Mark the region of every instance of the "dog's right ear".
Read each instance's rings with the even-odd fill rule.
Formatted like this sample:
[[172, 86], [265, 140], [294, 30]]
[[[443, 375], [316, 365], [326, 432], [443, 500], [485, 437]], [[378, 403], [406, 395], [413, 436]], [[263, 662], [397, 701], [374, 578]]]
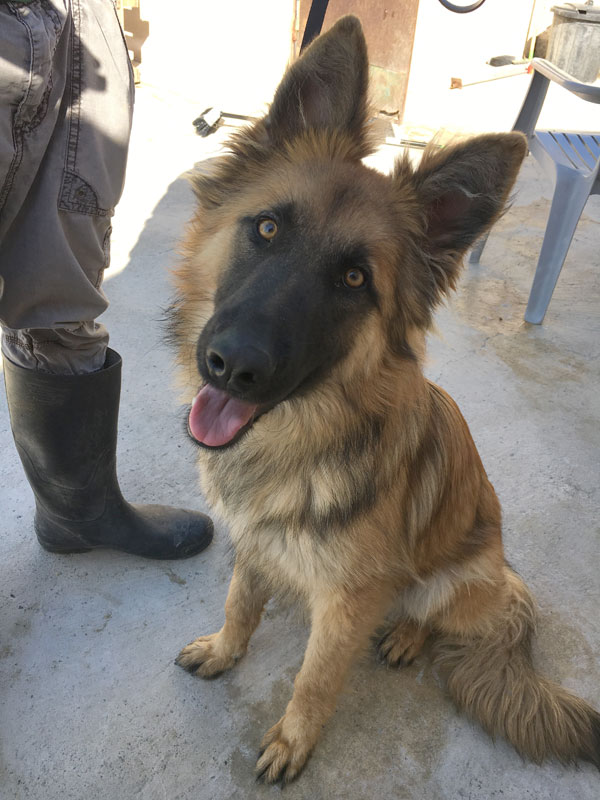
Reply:
[[370, 152], [366, 134], [368, 71], [367, 46], [359, 19], [353, 16], [344, 16], [331, 29], [317, 38], [299, 59], [288, 69], [277, 90], [268, 115], [264, 121], [266, 130], [272, 143], [280, 145], [305, 132], [342, 132], [351, 137], [354, 143], [359, 145], [360, 157]]

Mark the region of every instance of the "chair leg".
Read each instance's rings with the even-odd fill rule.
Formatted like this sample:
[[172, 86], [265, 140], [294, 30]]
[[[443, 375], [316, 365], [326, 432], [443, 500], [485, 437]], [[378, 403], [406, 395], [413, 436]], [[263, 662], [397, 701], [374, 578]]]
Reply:
[[563, 170], [558, 166], [556, 184], [545, 234], [525, 314], [525, 320], [530, 323], [541, 324], [546, 312], [580, 217], [589, 196], [591, 188], [590, 182], [580, 175], [570, 170]]
[[477, 264], [480, 260], [481, 254], [487, 242], [489, 236], [489, 232], [478, 239], [470, 252], [468, 261], [472, 264]]

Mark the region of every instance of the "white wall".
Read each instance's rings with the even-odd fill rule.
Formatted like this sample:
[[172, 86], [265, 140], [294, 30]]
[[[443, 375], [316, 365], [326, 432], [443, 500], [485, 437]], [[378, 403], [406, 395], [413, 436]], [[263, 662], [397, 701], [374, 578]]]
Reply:
[[446, 126], [463, 128], [466, 116], [472, 119], [471, 127], [477, 124], [477, 116], [491, 115], [494, 119], [498, 117], [494, 97], [498, 92], [505, 94], [506, 88], [487, 83], [488, 90], [450, 90], [450, 77], [461, 77], [468, 80], [481, 78], [486, 71], [493, 73], [494, 68], [485, 66], [490, 57], [507, 54], [521, 58], [525, 44], [534, 0], [487, 0], [482, 7], [468, 14], [456, 14], [446, 9], [436, 0], [420, 0], [404, 118], [405, 122], [433, 127]]
[[270, 101], [290, 57], [294, 6], [294, 0], [141, 0], [141, 15], [150, 25], [149, 36], [142, 48], [142, 81], [174, 91], [204, 107], [215, 105], [227, 111], [250, 113], [260, 109], [264, 103]]

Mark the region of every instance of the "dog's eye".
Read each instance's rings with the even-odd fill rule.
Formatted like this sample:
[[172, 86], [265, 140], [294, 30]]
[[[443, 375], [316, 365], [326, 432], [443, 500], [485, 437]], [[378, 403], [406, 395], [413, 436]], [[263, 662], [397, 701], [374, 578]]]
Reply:
[[273, 219], [269, 218], [263, 218], [258, 222], [257, 229], [260, 236], [266, 240], [269, 241], [273, 239], [277, 233], [278, 227], [276, 223]]
[[352, 268], [345, 273], [343, 277], [343, 282], [346, 287], [354, 289], [362, 287], [366, 281], [365, 273], [360, 269], [356, 268]]

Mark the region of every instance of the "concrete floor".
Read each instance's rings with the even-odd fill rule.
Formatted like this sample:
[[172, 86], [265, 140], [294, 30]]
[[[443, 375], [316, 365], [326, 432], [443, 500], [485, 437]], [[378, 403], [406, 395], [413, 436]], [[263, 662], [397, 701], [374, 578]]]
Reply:
[[[253, 769], [262, 733], [283, 714], [308, 634], [302, 622], [271, 606], [243, 661], [232, 671], [210, 683], [194, 678], [172, 664], [182, 644], [221, 625], [230, 570], [227, 531], [218, 526], [213, 546], [190, 561], [159, 563], [108, 553], [56, 557], [39, 549], [32, 531], [32, 498], [12, 444], [5, 400], [0, 401], [0, 526], [0, 658], [1, 704], [0, 797], [12, 800], [193, 800], [276, 797], [281, 789], [254, 784]], [[439, 336], [431, 336], [428, 374], [453, 394], [462, 409], [504, 507], [506, 554], [537, 595], [541, 610], [536, 656], [543, 671], [600, 707], [600, 544], [598, 527], [600, 428], [598, 368], [600, 345], [600, 197], [588, 202], [543, 327], [526, 326], [522, 318], [546, 219], [551, 187], [529, 159], [520, 176], [517, 200], [491, 236], [480, 267], [467, 269], [455, 298], [438, 315]], [[193, 203], [183, 171], [218, 148], [219, 138], [197, 139], [189, 126], [198, 108], [140, 89], [127, 188], [114, 223], [113, 269], [104, 285], [112, 303], [104, 319], [124, 360], [119, 466], [122, 489], [130, 499], [204, 507], [196, 485], [192, 447], [183, 436], [170, 359], [159, 322], [169, 295], [167, 272], [176, 259], [175, 247]], [[505, 800], [596, 800], [600, 795], [600, 777], [590, 765], [575, 769], [525, 764], [504, 742], [495, 742], [454, 710], [425, 657], [401, 673], [385, 668], [369, 657], [355, 667], [340, 703], [302, 777], [284, 791], [288, 800], [383, 797], [420, 800], [501, 798]]]

